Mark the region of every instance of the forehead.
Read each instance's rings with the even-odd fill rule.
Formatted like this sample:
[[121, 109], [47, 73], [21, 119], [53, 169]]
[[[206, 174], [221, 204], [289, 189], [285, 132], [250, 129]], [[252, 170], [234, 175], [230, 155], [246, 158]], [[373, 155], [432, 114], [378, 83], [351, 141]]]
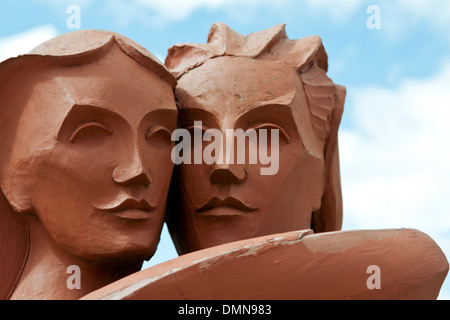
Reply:
[[58, 90], [63, 99], [69, 99], [71, 105], [85, 105], [100, 106], [131, 120], [135, 118], [139, 118], [151, 111], [158, 109], [165, 109], [176, 110], [172, 88], [168, 83], [121, 52], [113, 52], [98, 62], [72, 68], [64, 68], [53, 71], [56, 84], [54, 90]]
[[181, 108], [202, 108], [214, 114], [219, 118], [232, 115], [240, 115], [263, 104], [272, 103], [289, 105], [293, 99], [301, 82], [294, 67], [274, 62], [257, 60], [239, 57], [220, 57], [206, 61], [204, 65], [189, 72], [181, 78], [178, 85], [177, 94], [181, 104]]
[[22, 121], [32, 121], [34, 127], [46, 128], [46, 132], [53, 133], [58, 132], [59, 128], [75, 106], [82, 105], [97, 107], [111, 111], [123, 118], [133, 127], [137, 127], [144, 116], [155, 110], [170, 110], [172, 115], [176, 109], [172, 86], [147, 69], [142, 66], [126, 55], [119, 49], [113, 49], [110, 53], [98, 61], [83, 65], [71, 67], [50, 68], [28, 77], [24, 80], [33, 84], [32, 93], [22, 116]]

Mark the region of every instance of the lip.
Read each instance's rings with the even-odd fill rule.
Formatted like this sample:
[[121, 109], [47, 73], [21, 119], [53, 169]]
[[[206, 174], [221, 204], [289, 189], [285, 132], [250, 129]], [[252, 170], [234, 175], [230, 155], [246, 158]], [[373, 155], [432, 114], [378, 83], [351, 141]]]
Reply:
[[157, 207], [151, 205], [144, 199], [140, 200], [130, 199], [126, 199], [117, 206], [102, 208], [101, 210], [107, 213], [124, 219], [131, 220], [148, 220], [153, 212]]
[[226, 199], [222, 200], [216, 197], [214, 197], [210, 200], [203, 206], [196, 211], [197, 215], [208, 216], [237, 216], [249, 213], [258, 210], [245, 204], [241, 201], [235, 198], [231, 197], [227, 197]]

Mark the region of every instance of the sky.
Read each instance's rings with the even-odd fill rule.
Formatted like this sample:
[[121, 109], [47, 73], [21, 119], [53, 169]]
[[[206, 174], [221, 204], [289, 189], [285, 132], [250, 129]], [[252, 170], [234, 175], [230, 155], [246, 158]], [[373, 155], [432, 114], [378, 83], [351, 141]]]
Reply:
[[[413, 228], [425, 232], [437, 242], [446, 255], [450, 258], [450, 149], [450, 0], [276, 0], [126, 0], [2, 0], [0, 7], [0, 60], [26, 53], [46, 40], [75, 29], [103, 29], [118, 32], [141, 44], [164, 62], [168, 48], [177, 43], [206, 41], [209, 29], [214, 22], [223, 22], [244, 36], [285, 22], [289, 38], [294, 39], [314, 35], [321, 37], [329, 57], [329, 76], [336, 83], [347, 87], [347, 98], [339, 135], [342, 186], [344, 206], [343, 230]], [[157, 253], [143, 268], [147, 268], [177, 256], [165, 227]], [[450, 300], [450, 279], [446, 279], [439, 299]]]

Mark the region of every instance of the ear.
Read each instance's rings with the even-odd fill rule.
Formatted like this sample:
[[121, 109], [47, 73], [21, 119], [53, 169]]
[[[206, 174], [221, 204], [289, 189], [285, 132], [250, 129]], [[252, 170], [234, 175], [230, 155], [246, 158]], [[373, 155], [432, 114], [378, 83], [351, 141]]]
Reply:
[[28, 193], [26, 184], [23, 180], [21, 181], [14, 176], [9, 178], [4, 179], [2, 186], [2, 190], [5, 197], [8, 201], [13, 210], [18, 213], [30, 213], [34, 211], [34, 207]]
[[325, 146], [325, 186], [320, 209], [313, 213], [312, 227], [315, 233], [334, 231], [339, 231], [342, 227], [343, 211], [341, 185], [338, 140], [338, 129], [342, 116], [346, 93], [345, 87], [337, 86], [336, 101], [336, 105], [330, 125], [330, 134]]

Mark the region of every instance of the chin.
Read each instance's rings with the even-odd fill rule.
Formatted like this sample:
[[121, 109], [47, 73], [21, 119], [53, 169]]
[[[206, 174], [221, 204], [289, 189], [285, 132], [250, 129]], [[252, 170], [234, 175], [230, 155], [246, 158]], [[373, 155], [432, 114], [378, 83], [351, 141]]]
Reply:
[[112, 243], [105, 244], [92, 247], [87, 246], [75, 248], [71, 248], [70, 252], [74, 255], [86, 261], [96, 264], [102, 264], [114, 266], [128, 266], [139, 265], [148, 260], [155, 254], [158, 243], [150, 242], [148, 237], [145, 239], [130, 239], [122, 240], [118, 239]]
[[111, 259], [115, 261], [120, 262], [127, 264], [134, 262], [135, 263], [142, 263], [151, 259], [155, 253], [157, 249], [158, 243], [150, 243], [142, 241], [142, 242], [123, 243], [115, 247], [115, 251], [110, 255]]

